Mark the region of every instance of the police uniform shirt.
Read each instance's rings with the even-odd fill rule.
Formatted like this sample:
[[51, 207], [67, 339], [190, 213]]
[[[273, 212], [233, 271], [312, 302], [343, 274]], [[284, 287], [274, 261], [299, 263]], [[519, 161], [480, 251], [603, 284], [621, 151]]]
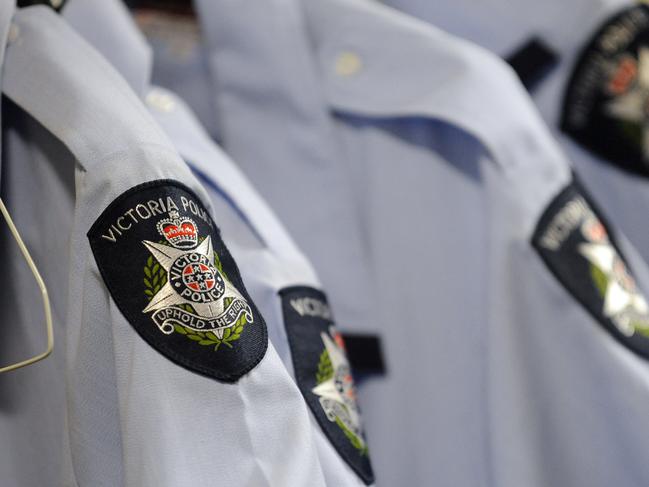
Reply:
[[647, 159], [643, 131], [645, 102], [641, 92], [643, 84], [642, 70], [647, 68], [647, 37], [649, 30], [649, 8], [642, 2], [619, 0], [556, 2], [517, 2], [513, 4], [499, 1], [446, 3], [411, 0], [386, 0], [388, 4], [428, 21], [441, 28], [476, 42], [509, 59], [519, 51], [524, 57], [525, 48], [532, 39], [536, 39], [557, 58], [556, 63], [538, 71], [531, 94], [545, 120], [552, 128], [585, 185], [590, 189], [605, 215], [612, 217], [645, 259], [649, 262], [649, 231], [645, 222], [644, 209], [649, 207], [649, 182], [647, 178]]
[[[645, 485], [649, 475], [644, 458], [648, 427], [642, 407], [649, 395], [644, 332], [647, 305], [629, 272], [646, 285], [647, 270], [632, 247], [599, 218], [597, 209], [572, 178], [569, 166], [510, 70], [486, 52], [371, 2], [310, 0], [305, 2], [198, 3], [209, 42], [224, 145], [253, 179], [263, 176], [263, 191], [282, 218], [293, 222], [294, 237], [311, 255], [317, 271], [342, 284], [357, 268], [342, 265], [318, 246], [311, 214], [322, 215], [320, 206], [308, 204], [325, 196], [346, 208], [346, 217], [355, 219], [353, 237], [362, 243], [370, 270], [363, 285], [375, 294], [374, 309], [362, 323], [346, 322], [346, 326], [381, 330], [388, 361], [388, 378], [364, 383], [359, 390], [379, 485], [597, 485]], [[347, 188], [322, 185], [320, 197], [312, 181], [308, 198], [299, 199], [293, 189], [316, 179], [316, 173], [348, 182]], [[306, 165], [307, 147], [338, 147], [339, 160]], [[308, 121], [321, 119], [332, 110], [329, 129], [317, 132]], [[338, 222], [320, 222], [321, 235], [337, 235]], [[354, 303], [355, 289], [341, 288], [338, 297]]]
[[[259, 485], [325, 485], [306, 404], [272, 344], [267, 344], [265, 322], [246, 290], [238, 269], [221, 236], [209, 197], [123, 79], [48, 8], [32, 6], [15, 14], [4, 66], [3, 92], [17, 107], [36, 121], [34, 133], [20, 133], [25, 144], [2, 161], [15, 183], [36, 198], [31, 181], [41, 171], [70, 175], [74, 171], [74, 187], [66, 187], [54, 177], [49, 180], [74, 206], [73, 220], [47, 236], [48, 226], [29, 245], [48, 260], [39, 262], [42, 269], [64, 258], [47, 240], [69, 239], [69, 265], [53, 284], [64, 288], [69, 299], [65, 322], [66, 341], [58, 344], [66, 353], [65, 381], [59, 380], [51, 387], [67, 387], [67, 431], [52, 440], [33, 430], [23, 432], [34, 442], [58, 445], [40, 459], [26, 453], [22, 460], [45, 473], [48, 462], [64, 466], [62, 485], [132, 486]], [[32, 476], [25, 485], [59, 485], [59, 478]], [[29, 222], [17, 200], [12, 209], [26, 227]], [[44, 203], [56, 205], [49, 197]]]
[[[330, 406], [322, 406], [320, 393], [308, 386], [310, 370], [317, 367], [325, 347], [323, 339], [330, 345], [341, 337], [333, 326], [333, 316], [314, 271], [270, 210], [234, 163], [215, 145], [183, 101], [168, 90], [152, 87], [144, 97], [153, 116], [173, 142], [180, 154], [203, 183], [216, 213], [220, 216], [220, 227], [229, 248], [239, 265], [253, 300], [257, 303], [269, 326], [269, 337], [287, 367], [296, 378], [311, 407], [315, 440], [327, 485], [338, 486], [364, 485], [372, 482], [372, 473], [358, 408], [353, 400], [344, 404], [352, 413], [345, 417], [354, 433], [351, 437], [364, 453], [358, 456], [355, 446], [350, 449], [350, 439], [332, 419], [322, 416], [333, 411]], [[62, 12], [65, 19], [113, 63], [138, 92], [142, 92], [144, 75], [151, 67], [148, 49], [127, 11], [119, 3], [110, 1], [70, 0]], [[122, 39], [129, 39], [132, 47], [116, 50]], [[300, 328], [315, 329], [315, 333], [304, 335]], [[340, 371], [349, 365], [345, 358], [340, 366]], [[324, 332], [334, 338], [333, 342], [320, 334]]]
[[[298, 382], [311, 407], [314, 436], [326, 484], [332, 486], [359, 486], [373, 483], [373, 475], [369, 462], [369, 455], [357, 405], [353, 402], [344, 404], [353, 410], [350, 426], [356, 430], [357, 448], [347, 451], [350, 440], [331, 419], [322, 417], [322, 412], [332, 411], [321, 404], [319, 398], [323, 397], [303, 380], [319, 362], [320, 355], [325, 349], [321, 332], [328, 333], [330, 337], [340, 340], [340, 336], [333, 326], [333, 315], [315, 273], [270, 210], [240, 171], [214, 144], [182, 101], [167, 90], [154, 87], [146, 98], [157, 121], [169, 135], [178, 150], [205, 185], [218, 214], [227, 213], [226, 206], [234, 214], [228, 225], [222, 224], [222, 230], [229, 238], [230, 248], [249, 284], [250, 293], [269, 323], [269, 337], [286, 365]], [[321, 325], [313, 335], [300, 335], [300, 328], [313, 326], [309, 319], [317, 321]], [[345, 359], [340, 367], [348, 367], [350, 363]], [[362, 455], [355, 454], [357, 449], [365, 451]], [[311, 352], [314, 343], [316, 353]]]

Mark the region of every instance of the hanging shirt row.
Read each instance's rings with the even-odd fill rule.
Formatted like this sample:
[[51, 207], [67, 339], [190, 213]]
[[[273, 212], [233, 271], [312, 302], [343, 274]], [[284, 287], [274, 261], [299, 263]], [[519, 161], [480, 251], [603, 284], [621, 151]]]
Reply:
[[[0, 5], [0, 66], [2, 96], [1, 196], [28, 251], [25, 256], [6, 228], [0, 236], [0, 485], [10, 487], [549, 487], [648, 487], [649, 416], [644, 408], [649, 398], [649, 226], [644, 222], [649, 206], [649, 5], [621, 0], [505, 1], [377, 0], [200, 0], [188, 1], [57, 0], [1, 0]], [[55, 348], [48, 358], [15, 370], [1, 371], [46, 348], [42, 292], [26, 260], [36, 268], [47, 290]]]

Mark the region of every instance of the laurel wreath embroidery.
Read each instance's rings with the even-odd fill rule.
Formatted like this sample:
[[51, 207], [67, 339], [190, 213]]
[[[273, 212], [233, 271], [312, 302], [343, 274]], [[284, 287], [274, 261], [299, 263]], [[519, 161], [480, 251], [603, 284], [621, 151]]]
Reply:
[[595, 265], [591, 263], [590, 268], [591, 278], [595, 286], [602, 297], [605, 296], [608, 285], [608, 279], [606, 275]]
[[[318, 368], [316, 375], [316, 382], [318, 385], [330, 379], [334, 376], [334, 369], [329, 355], [326, 349], [321, 354], [319, 359]], [[336, 416], [335, 422], [341, 429], [354, 448], [358, 450], [361, 456], [368, 455], [369, 451], [367, 445]]]
[[[219, 339], [212, 331], [205, 332], [201, 332], [179, 325], [174, 326], [176, 332], [181, 334], [203, 346], [209, 346], [214, 345], [214, 351], [218, 351], [221, 345], [233, 348], [231, 343], [239, 339], [244, 327], [247, 322], [245, 315], [242, 315], [233, 327], [224, 329], [223, 339]], [[185, 310], [189, 312], [194, 312], [190, 305], [184, 305]], [[225, 308], [229, 305], [233, 298], [227, 298], [225, 301]]]
[[[591, 277], [593, 281], [595, 286], [602, 297], [605, 297], [608, 285], [608, 279], [606, 275], [598, 267], [591, 263], [590, 268]], [[639, 334], [649, 337], [649, 328], [645, 326], [641, 323], [636, 321], [629, 323], [634, 329]]]
[[147, 260], [144, 269], [144, 279], [145, 291], [144, 291], [150, 301], [153, 297], [167, 281], [167, 273], [154, 258], [151, 254]]
[[319, 360], [318, 369], [316, 373], [316, 381], [318, 385], [328, 380], [333, 377], [334, 373], [333, 366], [328, 353], [326, 349], [321, 353]]
[[633, 326], [635, 330], [635, 331], [647, 337], [649, 337], [649, 328], [646, 327], [641, 325], [635, 325], [632, 321], [631, 326]]
[[[233, 349], [232, 341], [233, 342], [239, 339], [247, 322], [245, 313], [236, 321], [235, 326], [225, 329], [222, 338], [218, 338], [212, 331], [202, 332], [180, 325], [174, 325], [175, 331], [202, 346], [214, 346], [214, 351], [218, 351], [222, 344]], [[147, 300], [151, 300], [167, 281], [167, 274], [165, 270], [151, 254], [147, 260], [144, 267], [144, 278], [143, 280], [145, 288], [144, 292], [147, 297]], [[215, 265], [225, 279], [229, 279], [224, 271], [218, 254], [214, 251], [214, 261]], [[196, 313], [191, 305], [185, 304], [180, 307], [186, 311], [192, 313]], [[229, 306], [233, 298], [225, 298], [224, 303], [225, 307]]]
[[362, 440], [354, 433], [336, 416], [335, 422], [342, 430], [345, 435], [351, 443], [353, 447], [359, 450], [360, 455], [363, 456], [368, 455], [369, 451], [368, 446], [364, 444]]

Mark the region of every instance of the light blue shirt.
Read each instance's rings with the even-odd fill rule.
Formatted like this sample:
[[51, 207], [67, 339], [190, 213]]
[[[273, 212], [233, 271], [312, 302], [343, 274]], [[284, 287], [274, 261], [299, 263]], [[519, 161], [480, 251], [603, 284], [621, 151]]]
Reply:
[[559, 62], [536, 86], [531, 94], [539, 111], [566, 153], [584, 184], [591, 192], [605, 214], [616, 223], [638, 250], [645, 260], [649, 262], [649, 228], [646, 223], [645, 209], [649, 208], [649, 181], [647, 177], [626, 172], [607, 160], [587, 150], [559, 129], [563, 99], [579, 56], [601, 25], [616, 14], [635, 4], [627, 0], [579, 0], [568, 3], [559, 1], [541, 2], [528, 1], [508, 2], [498, 0], [476, 3], [471, 1], [447, 2], [419, 0], [385, 0], [388, 4], [431, 23], [440, 28], [473, 41], [504, 57], [509, 56], [533, 37], [537, 37], [557, 54]]
[[[191, 371], [169, 360], [145, 341], [130, 324], [103, 278], [86, 234], [109, 204], [132, 187], [155, 180], [175, 180], [190, 188], [212, 216], [216, 214], [209, 193], [191, 171], [144, 104], [112, 66], [48, 7], [32, 7], [19, 10], [13, 17], [3, 70], [3, 94], [15, 105], [3, 165], [7, 175], [11, 208], [51, 292], [57, 336], [55, 355], [13, 379], [2, 377], [3, 401], [19, 406], [27, 402], [28, 409], [0, 408], [1, 451], [2, 483], [24, 486], [190, 486], [215, 484], [236, 485], [246, 482], [256, 485], [325, 485], [311, 417], [301, 394], [272, 343], [259, 363], [235, 384], [223, 383]], [[14, 281], [3, 296], [3, 329], [11, 329], [18, 338], [26, 329], [32, 345], [38, 292], [23, 261], [14, 258], [10, 271]], [[124, 254], [124, 263], [134, 257]]]
[[[63, 13], [64, 18], [99, 50], [124, 76], [141, 95], [154, 118], [205, 188], [224, 239], [238, 264], [247, 288], [266, 321], [270, 340], [288, 371], [294, 376], [294, 368], [282, 311], [281, 290], [295, 286], [307, 286], [318, 289], [322, 287], [310, 264], [297, 247], [277, 218], [234, 162], [216, 145], [183, 100], [170, 91], [157, 87], [145, 87], [149, 82], [146, 76], [152, 68], [149, 48], [126, 11], [117, 1], [97, 0], [72, 0], [67, 3]], [[338, 453], [311, 414], [309, 437], [313, 439], [318, 458], [318, 473], [309, 462], [304, 463], [288, 451], [306, 445], [278, 434], [276, 448], [264, 453], [253, 449], [247, 455], [267, 464], [271, 476], [266, 483], [270, 485], [303, 485], [302, 479], [308, 479], [308, 485], [316, 485], [320, 482], [333, 486], [358, 486], [365, 485]], [[213, 438], [214, 448], [228, 445], [228, 438]], [[203, 484], [198, 478], [184, 471], [188, 483]], [[286, 470], [286, 476], [280, 483], [277, 473]], [[290, 472], [302, 472], [300, 477]], [[260, 416], [252, 421], [265, 420]], [[256, 384], [263, 391], [263, 384]]]
[[[382, 333], [388, 364], [388, 377], [366, 382], [360, 390], [379, 485], [438, 485], [449, 486], [646, 485], [649, 469], [643, 459], [649, 428], [642, 406], [649, 398], [647, 362], [613, 339], [557, 280], [531, 245], [532, 235], [544, 210], [571, 179], [569, 164], [513, 74], [500, 60], [476, 47], [377, 4], [359, 0], [239, 1], [199, 1], [202, 25], [211, 50], [209, 62], [222, 141], [280, 215], [327, 285], [348, 329]], [[622, 237], [620, 241], [637, 278], [646, 285], [646, 267]]]

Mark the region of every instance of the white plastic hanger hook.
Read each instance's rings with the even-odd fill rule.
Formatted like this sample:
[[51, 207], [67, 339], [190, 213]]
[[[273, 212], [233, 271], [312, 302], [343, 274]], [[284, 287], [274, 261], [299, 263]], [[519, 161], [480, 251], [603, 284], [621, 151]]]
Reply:
[[11, 232], [41, 291], [41, 295], [44, 309], [47, 338], [47, 346], [44, 352], [33, 357], [8, 366], [0, 367], [0, 373], [12, 371], [38, 362], [44, 359], [50, 355], [53, 349], [53, 329], [50, 302], [47, 289], [43, 280], [17, 229], [9, 213], [1, 198], [0, 201], [0, 210]]

